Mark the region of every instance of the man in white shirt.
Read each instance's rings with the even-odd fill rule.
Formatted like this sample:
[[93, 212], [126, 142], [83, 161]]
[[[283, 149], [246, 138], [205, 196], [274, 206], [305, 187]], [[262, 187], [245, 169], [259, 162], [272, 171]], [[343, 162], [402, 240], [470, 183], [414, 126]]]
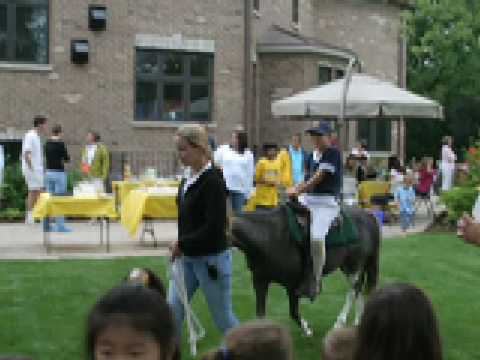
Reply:
[[34, 119], [34, 128], [27, 132], [23, 140], [22, 147], [22, 170], [28, 189], [28, 195], [26, 205], [27, 209], [26, 220], [26, 224], [32, 224], [33, 222], [32, 210], [38, 198], [41, 191], [44, 187], [44, 163], [43, 150], [40, 135], [45, 134], [47, 130], [47, 118], [44, 116], [36, 116]]

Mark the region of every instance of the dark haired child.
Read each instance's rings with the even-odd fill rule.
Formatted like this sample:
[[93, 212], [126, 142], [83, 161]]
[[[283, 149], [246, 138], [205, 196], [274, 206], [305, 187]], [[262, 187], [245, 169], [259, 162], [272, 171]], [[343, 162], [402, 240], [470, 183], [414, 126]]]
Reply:
[[180, 360], [180, 354], [175, 335], [175, 326], [170, 309], [164, 297], [158, 291], [146, 288], [140, 285], [124, 285], [111, 290], [96, 303], [88, 316], [86, 340], [87, 355], [89, 360], [129, 359], [142, 360]]
[[366, 305], [358, 330], [357, 348], [354, 360], [442, 360], [442, 349], [438, 323], [432, 304], [423, 291], [414, 286], [406, 284], [392, 284], [378, 290], [372, 295]]

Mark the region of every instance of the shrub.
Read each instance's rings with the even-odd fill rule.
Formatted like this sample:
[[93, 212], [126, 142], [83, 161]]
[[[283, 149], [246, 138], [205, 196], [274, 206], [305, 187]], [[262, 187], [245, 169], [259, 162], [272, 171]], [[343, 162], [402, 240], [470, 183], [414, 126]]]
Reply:
[[448, 212], [448, 217], [451, 222], [455, 222], [464, 212], [471, 213], [473, 207], [478, 195], [478, 187], [480, 184], [480, 141], [476, 141], [465, 153], [466, 164], [468, 169], [468, 172], [465, 178], [460, 185], [453, 188], [449, 191], [442, 193], [441, 198], [442, 202], [447, 206]]
[[67, 178], [67, 192], [72, 192], [75, 185], [79, 182], [84, 178], [83, 174], [79, 171], [78, 170], [74, 170], [70, 172], [69, 171]]
[[22, 173], [20, 164], [14, 164], [5, 166], [4, 175], [2, 189], [2, 208], [17, 209], [22, 212], [26, 211], [25, 210], [25, 202], [27, 195], [27, 187]]

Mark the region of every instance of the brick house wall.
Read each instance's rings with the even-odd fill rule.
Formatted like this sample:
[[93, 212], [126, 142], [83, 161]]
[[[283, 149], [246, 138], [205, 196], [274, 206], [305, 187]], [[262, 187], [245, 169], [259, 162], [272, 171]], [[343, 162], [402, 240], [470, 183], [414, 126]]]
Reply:
[[[50, 0], [50, 57], [51, 71], [13, 71], [0, 68], [0, 132], [4, 132], [9, 127], [14, 127], [21, 132], [31, 127], [32, 119], [35, 114], [48, 114], [51, 123], [61, 123], [65, 130], [65, 137], [75, 162], [78, 163], [80, 150], [89, 129], [95, 129], [100, 132], [105, 143], [113, 150], [143, 150], [172, 149], [175, 127], [167, 124], [156, 124], [140, 127], [134, 123], [135, 81], [134, 70], [136, 34], [145, 34], [199, 40], [211, 40], [215, 41], [214, 72], [213, 121], [220, 125], [217, 130], [221, 137], [243, 121], [243, 89], [244, 65], [243, 60], [244, 38], [244, 9], [242, 0], [204, 0], [200, 1], [180, 0], [128, 0], [124, 1], [106, 0], [95, 2], [107, 6], [107, 31], [96, 33], [88, 30], [88, 0]], [[90, 64], [78, 66], [70, 63], [70, 41], [75, 38], [88, 39], [90, 43]], [[215, 131], [213, 124], [211, 130]]]

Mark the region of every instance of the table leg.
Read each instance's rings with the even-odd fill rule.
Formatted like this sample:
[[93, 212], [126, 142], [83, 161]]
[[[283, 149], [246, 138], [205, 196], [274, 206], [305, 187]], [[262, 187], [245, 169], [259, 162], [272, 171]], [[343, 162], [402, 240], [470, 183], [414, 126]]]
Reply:
[[104, 219], [102, 218], [100, 218], [100, 245], [103, 246], [103, 234], [104, 236], [103, 229], [103, 223]]
[[108, 254], [110, 251], [110, 222], [109, 218], [106, 218], [106, 248]]
[[50, 243], [49, 245], [50, 240], [49, 238], [50, 234], [45, 228], [42, 223], [43, 229], [43, 243], [45, 250], [46, 248], [47, 255], [50, 251]]

